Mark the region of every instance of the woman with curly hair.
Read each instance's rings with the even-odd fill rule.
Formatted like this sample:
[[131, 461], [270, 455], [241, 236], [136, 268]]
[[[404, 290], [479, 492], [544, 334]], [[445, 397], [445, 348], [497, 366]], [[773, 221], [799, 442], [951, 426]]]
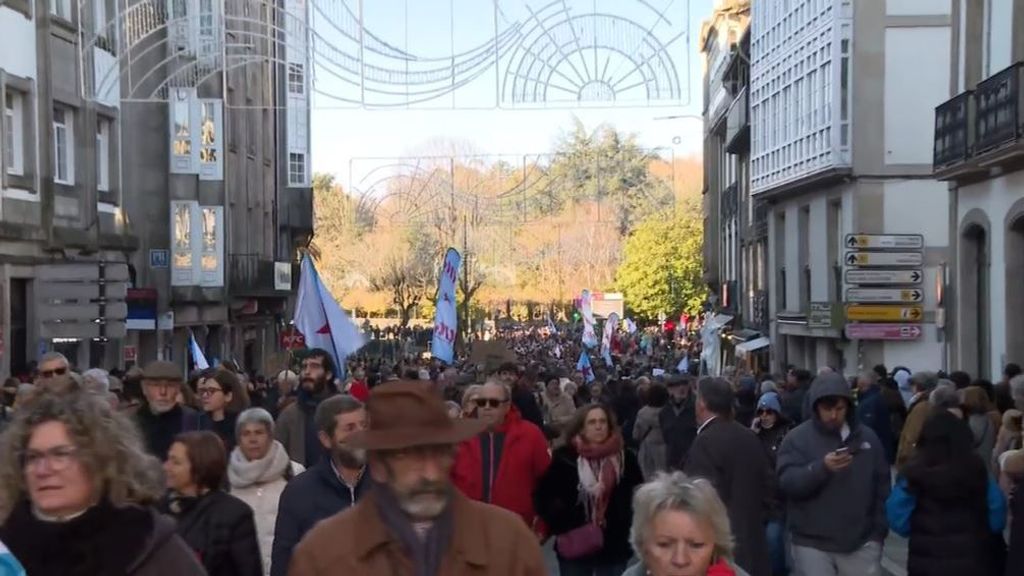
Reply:
[[136, 426], [125, 416], [113, 411], [108, 403], [91, 393], [78, 391], [62, 393], [44, 391], [25, 404], [0, 438], [0, 538], [31, 576], [98, 576], [117, 573], [133, 576], [204, 576], [206, 572], [190, 550], [176, 534], [174, 523], [151, 508], [162, 493], [160, 463], [146, 453]]

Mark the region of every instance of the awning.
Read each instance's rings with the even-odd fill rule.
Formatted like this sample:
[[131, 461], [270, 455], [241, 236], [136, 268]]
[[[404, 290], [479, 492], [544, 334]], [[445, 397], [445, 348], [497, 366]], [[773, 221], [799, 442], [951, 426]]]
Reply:
[[713, 322], [718, 325], [723, 326], [728, 323], [732, 321], [734, 317], [730, 315], [726, 314], [718, 314], [713, 317]]
[[763, 337], [744, 342], [736, 345], [735, 352], [738, 357], [745, 357], [751, 352], [770, 346], [770, 340], [766, 337]]
[[752, 329], [740, 328], [729, 333], [727, 336], [733, 344], [739, 344], [753, 340], [762, 336], [761, 332]]

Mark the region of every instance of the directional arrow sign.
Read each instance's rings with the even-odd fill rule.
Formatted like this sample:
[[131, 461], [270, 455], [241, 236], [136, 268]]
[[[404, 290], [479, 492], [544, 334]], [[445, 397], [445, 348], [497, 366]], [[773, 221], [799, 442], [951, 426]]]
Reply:
[[848, 288], [846, 294], [846, 300], [849, 302], [864, 303], [916, 303], [923, 302], [924, 294], [922, 290], [917, 288]]
[[887, 235], [865, 234], [847, 234], [845, 238], [845, 244], [847, 248], [854, 249], [901, 249], [906, 250], [923, 249], [924, 245], [924, 240], [922, 235], [916, 234], [895, 234]]
[[847, 284], [864, 285], [889, 285], [912, 284], [921, 284], [923, 277], [921, 270], [879, 270], [849, 269], [845, 271], [845, 280]]
[[913, 340], [917, 339], [922, 335], [923, 331], [921, 327], [916, 325], [894, 324], [873, 324], [847, 324], [844, 330], [847, 338], [853, 340], [857, 339], [864, 340]]
[[900, 306], [861, 304], [851, 304], [846, 307], [847, 318], [851, 321], [868, 322], [876, 321], [881, 322], [918, 322], [922, 320], [924, 315], [923, 306], [918, 305]]
[[923, 258], [921, 253], [917, 252], [847, 252], [844, 261], [847, 266], [868, 267], [883, 267], [898, 266], [917, 267], [923, 265]]

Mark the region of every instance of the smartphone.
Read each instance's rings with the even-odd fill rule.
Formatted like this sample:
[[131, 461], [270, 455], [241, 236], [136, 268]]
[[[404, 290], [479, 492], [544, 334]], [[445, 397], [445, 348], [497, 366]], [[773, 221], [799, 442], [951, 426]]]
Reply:
[[850, 451], [848, 447], [841, 447], [834, 451], [834, 453], [838, 456], [846, 455], [850, 453]]

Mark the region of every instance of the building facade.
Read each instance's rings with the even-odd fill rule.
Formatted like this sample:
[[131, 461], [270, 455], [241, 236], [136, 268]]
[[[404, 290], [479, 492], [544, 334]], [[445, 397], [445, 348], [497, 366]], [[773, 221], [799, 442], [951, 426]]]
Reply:
[[773, 368], [781, 370], [790, 365], [814, 370], [827, 366], [849, 373], [878, 364], [933, 370], [946, 366], [943, 304], [939, 301], [949, 260], [947, 186], [931, 177], [932, 109], [948, 97], [951, 18], [948, 2], [909, 0], [858, 2], [850, 0], [795, 0], [791, 2], [753, 1], [751, 11], [750, 94], [752, 208], [764, 209], [767, 222], [767, 287]]
[[122, 178], [121, 109], [116, 93], [101, 94], [98, 98], [83, 98], [80, 81], [115, 62], [113, 43], [107, 40], [83, 47], [83, 30], [101, 38], [106, 15], [118, 4], [112, 0], [98, 0], [80, 6], [75, 0], [13, 0], [0, 3], [0, 34], [5, 49], [0, 50], [0, 206], [0, 376], [27, 374], [31, 362], [45, 351], [59, 350], [79, 367], [116, 365], [126, 333], [126, 293], [129, 260], [139, 244], [133, 229], [126, 220], [123, 208], [127, 191]]
[[998, 379], [1006, 363], [1024, 361], [1024, 328], [1018, 320], [1024, 312], [1024, 292], [1021, 281], [1024, 276], [1024, 163], [1024, 104], [1021, 99], [1024, 53], [1024, 7], [1013, 0], [951, 0], [952, 32], [948, 50], [950, 62], [947, 98], [934, 111], [934, 175], [949, 183], [951, 263], [950, 274], [956, 288], [945, 295], [951, 309], [948, 316], [949, 350], [952, 365], [979, 377]]
[[[125, 172], [136, 201], [127, 210], [133, 222], [146, 222], [139, 230], [140, 248], [134, 261], [135, 282], [129, 296], [128, 342], [140, 364], [160, 358], [191, 366], [188, 343], [193, 336], [209, 361], [232, 359], [248, 370], [263, 371], [278, 350], [278, 336], [291, 317], [291, 293], [297, 282], [297, 252], [312, 237], [312, 201], [309, 151], [310, 65], [307, 45], [309, 6], [304, 0], [282, 0], [272, 3], [243, 0], [170, 0], [167, 24], [158, 30], [153, 49], [130, 62], [135, 83], [121, 90], [154, 98], [129, 99], [123, 104], [126, 129], [125, 164], [138, 168]], [[158, 70], [152, 87], [137, 82], [150, 70]]]
[[765, 262], [758, 257], [759, 245], [766, 241], [762, 211], [756, 211], [750, 196], [750, 124], [749, 120], [750, 46], [750, 1], [724, 1], [718, 3], [712, 16], [703, 25], [701, 46], [705, 64], [704, 87], [704, 182], [703, 199], [705, 243], [703, 280], [707, 284], [712, 307], [722, 320], [728, 320], [723, 333], [721, 366], [742, 361], [752, 368], [767, 367], [767, 330], [766, 287], [762, 281]]

